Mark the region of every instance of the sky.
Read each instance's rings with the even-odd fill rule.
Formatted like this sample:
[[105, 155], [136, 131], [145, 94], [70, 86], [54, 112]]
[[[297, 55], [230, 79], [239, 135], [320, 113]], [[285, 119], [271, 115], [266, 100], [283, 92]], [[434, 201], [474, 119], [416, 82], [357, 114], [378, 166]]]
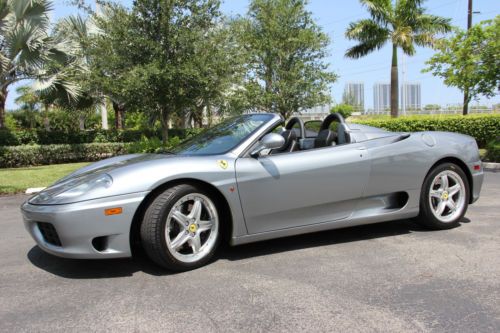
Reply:
[[[341, 102], [344, 87], [347, 82], [364, 82], [365, 96], [365, 108], [373, 108], [373, 83], [390, 83], [390, 74], [391, 48], [388, 44], [378, 51], [357, 60], [349, 59], [344, 56], [346, 50], [356, 42], [345, 39], [344, 32], [350, 22], [369, 17], [365, 8], [357, 0], [309, 0], [308, 7], [317, 23], [330, 37], [329, 56], [325, 61], [329, 64], [329, 68], [339, 76], [338, 80], [332, 85], [332, 95], [334, 102]], [[405, 56], [405, 82], [417, 82], [421, 83], [422, 105], [431, 104], [439, 104], [444, 106], [452, 104], [459, 104], [463, 99], [462, 94], [458, 89], [446, 86], [440, 78], [435, 77], [430, 73], [422, 73], [425, 63], [434, 53], [433, 49], [423, 48], [417, 48], [416, 54], [411, 57]], [[427, 0], [424, 5], [430, 13], [451, 18], [453, 25], [466, 29], [467, 19], [467, 0]], [[473, 0], [473, 10], [481, 12], [473, 15], [473, 24], [493, 18], [500, 13], [500, 0]], [[224, 0], [221, 9], [225, 15], [243, 15], [247, 12], [249, 0]], [[51, 17], [55, 20], [77, 12], [75, 7], [68, 6], [66, 0], [54, 0], [54, 10]], [[500, 102], [500, 94], [490, 99], [482, 98], [478, 102], [474, 101], [472, 105], [480, 104], [489, 106]], [[11, 87], [7, 102], [7, 109], [15, 108], [15, 89]], [[400, 85], [402, 82], [402, 57], [400, 52], [398, 59], [400, 67]], [[132, 0], [118, 1], [127, 6], [131, 6]]]

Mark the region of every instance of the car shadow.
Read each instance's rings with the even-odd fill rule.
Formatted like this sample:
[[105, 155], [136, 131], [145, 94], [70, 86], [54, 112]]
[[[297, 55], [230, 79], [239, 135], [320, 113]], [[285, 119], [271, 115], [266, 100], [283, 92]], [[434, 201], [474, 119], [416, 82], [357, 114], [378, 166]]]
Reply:
[[114, 278], [131, 276], [137, 272], [142, 272], [156, 276], [174, 274], [156, 265], [148, 259], [144, 253], [139, 253], [132, 258], [94, 260], [61, 258], [47, 253], [41, 250], [37, 245], [30, 249], [27, 255], [28, 260], [35, 266], [50, 273], [64, 278], [73, 279], [87, 279]]
[[[410, 220], [393, 221], [319, 232], [259, 242], [232, 247], [228, 245], [221, 246], [215, 256], [214, 261], [221, 260], [228, 260], [233, 261], [291, 251], [309, 248], [395, 236], [407, 234], [414, 232], [427, 232], [428, 230]], [[52, 274], [69, 279], [89, 279], [112, 278], [132, 276], [135, 272], [143, 272], [150, 275], [161, 276], [177, 274], [161, 268], [150, 261], [142, 251], [136, 251], [133, 258], [127, 259], [86, 260], [82, 259], [69, 259], [57, 257], [44, 252], [38, 246], [34, 246], [27, 254], [28, 260], [35, 266]], [[461, 223], [469, 223], [470, 219], [464, 218]]]

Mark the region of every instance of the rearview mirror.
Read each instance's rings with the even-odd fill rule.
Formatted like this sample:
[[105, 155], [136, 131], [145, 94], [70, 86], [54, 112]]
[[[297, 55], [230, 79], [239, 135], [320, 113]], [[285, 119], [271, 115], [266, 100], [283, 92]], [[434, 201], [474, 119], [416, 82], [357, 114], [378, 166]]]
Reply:
[[284, 137], [278, 134], [274, 133], [268, 133], [260, 140], [258, 146], [249, 154], [253, 157], [258, 157], [263, 150], [268, 149], [278, 149], [282, 147], [285, 143], [285, 141]]

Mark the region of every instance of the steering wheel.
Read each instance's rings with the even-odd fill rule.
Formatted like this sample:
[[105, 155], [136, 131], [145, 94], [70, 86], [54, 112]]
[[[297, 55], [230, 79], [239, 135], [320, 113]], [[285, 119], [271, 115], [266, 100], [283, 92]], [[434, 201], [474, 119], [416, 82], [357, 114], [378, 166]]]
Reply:
[[287, 123], [285, 127], [285, 130], [292, 130], [294, 125], [298, 123], [299, 125], [299, 138], [301, 139], [305, 138], [305, 126], [303, 120], [297, 117], [292, 117]]

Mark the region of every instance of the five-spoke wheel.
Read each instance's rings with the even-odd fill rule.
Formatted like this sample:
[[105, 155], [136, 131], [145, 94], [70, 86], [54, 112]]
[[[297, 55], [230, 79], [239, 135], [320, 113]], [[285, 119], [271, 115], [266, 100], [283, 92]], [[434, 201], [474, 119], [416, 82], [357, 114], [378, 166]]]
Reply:
[[205, 253], [210, 251], [217, 237], [218, 227], [218, 218], [217, 211], [213, 202], [205, 195], [198, 193], [193, 193], [180, 198], [173, 206], [167, 218], [165, 233], [166, 242], [169, 250], [178, 260], [185, 262], [192, 262], [198, 260], [203, 257]]
[[141, 239], [144, 248], [153, 261], [169, 269], [179, 271], [192, 269], [203, 265], [211, 258], [219, 242], [220, 221], [216, 201], [204, 189], [191, 185], [183, 184], [168, 189], [156, 197], [145, 212], [144, 218], [141, 228]]
[[469, 187], [467, 178], [462, 169], [453, 163], [444, 163], [434, 168], [425, 179], [422, 190], [420, 206], [420, 214], [417, 220], [428, 227], [438, 229], [448, 229], [456, 226], [467, 210], [469, 199]]

